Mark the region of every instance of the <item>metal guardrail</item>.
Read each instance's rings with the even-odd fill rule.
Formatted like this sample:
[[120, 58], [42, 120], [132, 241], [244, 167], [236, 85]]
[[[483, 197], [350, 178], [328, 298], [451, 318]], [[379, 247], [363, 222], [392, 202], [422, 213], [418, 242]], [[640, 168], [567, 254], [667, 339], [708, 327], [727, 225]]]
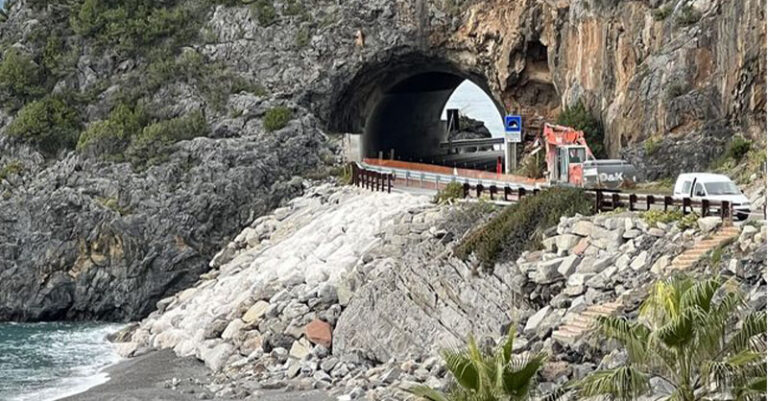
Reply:
[[467, 148], [465, 147], [483, 147], [497, 145], [504, 143], [504, 138], [479, 138], [475, 139], [461, 139], [443, 142], [439, 143], [439, 148], [442, 149]]
[[493, 186], [500, 188], [509, 187], [514, 189], [523, 188], [528, 191], [539, 190], [539, 185], [522, 184], [512, 183], [507, 181], [482, 178], [476, 178], [457, 175], [452, 175], [430, 172], [415, 171], [393, 167], [376, 166], [363, 163], [353, 163], [359, 170], [377, 172], [383, 174], [391, 174], [395, 179], [405, 181], [406, 185], [412, 182], [419, 182], [422, 187], [426, 184], [435, 184], [435, 189], [442, 185], [446, 185], [453, 182], [458, 182], [462, 184], [469, 184], [474, 187], [480, 185], [487, 189]]

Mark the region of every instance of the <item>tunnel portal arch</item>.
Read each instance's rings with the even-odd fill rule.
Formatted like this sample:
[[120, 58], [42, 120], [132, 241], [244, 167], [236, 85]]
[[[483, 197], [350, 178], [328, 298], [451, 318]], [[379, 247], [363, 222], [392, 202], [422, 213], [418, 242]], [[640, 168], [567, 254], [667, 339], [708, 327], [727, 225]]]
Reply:
[[332, 117], [328, 125], [332, 131], [358, 134], [362, 134], [361, 153], [362, 157], [375, 157], [380, 152], [388, 155], [390, 150], [394, 150], [396, 157], [416, 160], [438, 151], [440, 142], [445, 140], [446, 131], [441, 116], [444, 107], [457, 87], [467, 79], [479, 86], [493, 102], [501, 116], [505, 115], [505, 110], [502, 104], [489, 88], [487, 78], [481, 73], [470, 71], [442, 58], [421, 54], [409, 54], [401, 57], [389, 57], [387, 62], [369, 64], [358, 72], [338, 98], [330, 113]]

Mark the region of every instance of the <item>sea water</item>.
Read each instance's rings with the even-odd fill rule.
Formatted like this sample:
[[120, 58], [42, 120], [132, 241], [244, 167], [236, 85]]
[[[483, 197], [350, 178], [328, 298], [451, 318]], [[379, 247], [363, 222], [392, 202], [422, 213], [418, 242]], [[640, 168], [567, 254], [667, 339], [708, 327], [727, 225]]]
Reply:
[[54, 400], [82, 392], [89, 388], [107, 381], [109, 376], [101, 372], [103, 368], [116, 362], [120, 359], [106, 338], [107, 335], [120, 329], [122, 325], [97, 323], [0, 323], [0, 401], [41, 401]]

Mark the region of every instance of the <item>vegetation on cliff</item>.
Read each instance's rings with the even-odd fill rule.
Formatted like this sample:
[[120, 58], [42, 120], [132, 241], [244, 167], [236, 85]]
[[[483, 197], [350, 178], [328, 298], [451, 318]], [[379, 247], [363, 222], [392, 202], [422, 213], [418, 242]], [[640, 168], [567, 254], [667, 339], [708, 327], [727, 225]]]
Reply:
[[537, 246], [539, 237], [542, 231], [558, 223], [561, 216], [572, 216], [576, 214], [588, 215], [593, 212], [593, 204], [582, 190], [573, 188], [551, 188], [541, 192], [536, 196], [524, 197], [519, 203], [508, 206], [486, 224], [480, 227], [462, 239], [461, 243], [456, 247], [455, 252], [458, 257], [466, 259], [470, 254], [475, 254], [484, 267], [491, 268], [502, 252], [506, 258], [513, 260], [524, 250]]
[[[176, 141], [207, 134], [206, 115], [223, 112], [230, 94], [244, 91], [259, 96], [264, 95], [264, 88], [248, 79], [231, 73], [222, 65], [211, 61], [189, 46], [198, 39], [203, 24], [215, 3], [207, 0], [158, 2], [146, 0], [113, 1], [79, 0], [66, 3], [37, 0], [28, 4], [39, 13], [40, 24], [32, 26], [28, 45], [21, 50], [11, 46], [11, 40], [0, 42], [0, 92], [6, 100], [2, 107], [18, 116], [8, 130], [9, 135], [34, 146], [51, 158], [63, 149], [75, 149], [92, 157], [102, 157], [112, 160], [133, 160], [135, 165], [162, 161], [158, 155]], [[109, 63], [126, 65], [124, 73], [97, 75], [84, 87], [77, 67], [78, 59], [89, 54], [109, 56]], [[181, 89], [202, 95], [204, 104], [181, 114], [157, 103], [156, 94], [166, 92], [172, 96]], [[179, 129], [191, 130], [180, 134]], [[14, 2], [7, 2], [7, 10]]]
[[557, 124], [575, 128], [575, 129], [584, 131], [585, 139], [589, 145], [593, 153], [596, 158], [604, 158], [606, 154], [604, 146], [604, 133], [602, 123], [596, 118], [591, 113], [580, 100], [574, 105], [565, 108], [558, 117]]

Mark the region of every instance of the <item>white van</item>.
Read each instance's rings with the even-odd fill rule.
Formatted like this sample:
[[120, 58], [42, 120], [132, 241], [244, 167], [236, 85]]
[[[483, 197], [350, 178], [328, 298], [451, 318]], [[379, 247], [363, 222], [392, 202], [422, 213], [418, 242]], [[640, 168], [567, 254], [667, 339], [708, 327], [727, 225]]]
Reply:
[[748, 216], [751, 210], [749, 200], [730, 178], [724, 175], [708, 173], [687, 173], [679, 175], [674, 187], [673, 198], [678, 199], [688, 197], [694, 200], [698, 200], [705, 198], [711, 201], [729, 201], [733, 206], [735, 216], [740, 220], [745, 220]]

